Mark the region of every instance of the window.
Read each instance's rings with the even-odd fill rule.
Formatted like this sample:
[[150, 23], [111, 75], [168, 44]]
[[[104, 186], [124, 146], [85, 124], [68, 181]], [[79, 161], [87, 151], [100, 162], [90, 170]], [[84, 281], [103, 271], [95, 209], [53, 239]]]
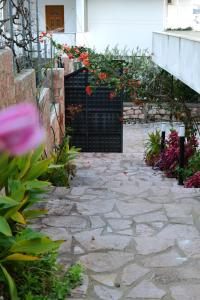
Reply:
[[47, 32], [51, 31], [56, 32], [64, 32], [64, 5], [50, 5], [46, 6], [46, 30]]

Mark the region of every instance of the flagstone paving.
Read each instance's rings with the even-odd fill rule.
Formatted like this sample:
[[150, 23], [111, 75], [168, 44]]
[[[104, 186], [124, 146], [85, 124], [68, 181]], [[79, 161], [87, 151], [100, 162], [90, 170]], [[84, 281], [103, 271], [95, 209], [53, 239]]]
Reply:
[[164, 178], [161, 172], [156, 172], [145, 165], [143, 159], [144, 145], [147, 132], [152, 125], [131, 125], [125, 126], [124, 133], [125, 144], [123, 154], [117, 154], [85, 153], [80, 155], [77, 161], [77, 175], [72, 184], [70, 189], [60, 188], [55, 188], [49, 196], [48, 204], [49, 214], [41, 219], [41, 223], [35, 225], [55, 239], [66, 239], [60, 250], [59, 260], [67, 266], [79, 260], [85, 267], [85, 272], [83, 285], [74, 290], [70, 299], [105, 300], [147, 299], [152, 300], [160, 299], [165, 300], [200, 300], [200, 191], [196, 189], [185, 189], [177, 185], [176, 180]]

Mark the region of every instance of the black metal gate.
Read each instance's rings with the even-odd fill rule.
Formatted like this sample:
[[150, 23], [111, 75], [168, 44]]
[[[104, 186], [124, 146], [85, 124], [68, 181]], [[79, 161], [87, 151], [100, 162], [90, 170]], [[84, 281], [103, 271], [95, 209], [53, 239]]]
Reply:
[[[86, 68], [82, 68], [77, 71], [65, 76], [65, 103], [66, 107], [74, 105], [81, 105], [82, 111], [76, 114], [73, 120], [71, 120], [70, 127], [72, 128], [71, 141], [74, 146], [81, 148], [83, 152], [123, 152], [123, 102], [122, 97], [116, 97], [112, 99], [109, 99], [110, 89], [106, 87], [97, 87], [92, 95], [88, 96], [85, 90], [88, 83], [88, 72]], [[69, 112], [66, 108], [66, 127], [69, 122]]]

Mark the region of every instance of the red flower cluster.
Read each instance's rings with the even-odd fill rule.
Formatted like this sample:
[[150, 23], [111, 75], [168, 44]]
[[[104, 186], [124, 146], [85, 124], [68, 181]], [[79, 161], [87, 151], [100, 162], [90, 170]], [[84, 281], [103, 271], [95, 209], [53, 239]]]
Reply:
[[103, 72], [101, 72], [98, 74], [98, 78], [101, 80], [105, 80], [107, 77], [107, 73]]
[[81, 61], [83, 61], [87, 59], [88, 59], [89, 55], [87, 52], [82, 52], [84, 53], [81, 53], [78, 59]]
[[71, 53], [69, 53], [68, 56], [69, 59], [74, 59], [74, 55]]

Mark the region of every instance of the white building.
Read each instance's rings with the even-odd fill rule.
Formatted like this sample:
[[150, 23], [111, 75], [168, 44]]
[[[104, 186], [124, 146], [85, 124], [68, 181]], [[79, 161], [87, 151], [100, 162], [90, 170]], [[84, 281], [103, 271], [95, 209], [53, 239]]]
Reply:
[[54, 38], [58, 41], [65, 43], [90, 46], [102, 51], [109, 45], [112, 47], [118, 45], [120, 49], [126, 47], [131, 50], [138, 46], [143, 49], [147, 48], [151, 50], [152, 40], [152, 32], [162, 30], [164, 25], [165, 5], [163, 0], [78, 0], [39, 0], [40, 31], [45, 31], [50, 30], [54, 31]]

